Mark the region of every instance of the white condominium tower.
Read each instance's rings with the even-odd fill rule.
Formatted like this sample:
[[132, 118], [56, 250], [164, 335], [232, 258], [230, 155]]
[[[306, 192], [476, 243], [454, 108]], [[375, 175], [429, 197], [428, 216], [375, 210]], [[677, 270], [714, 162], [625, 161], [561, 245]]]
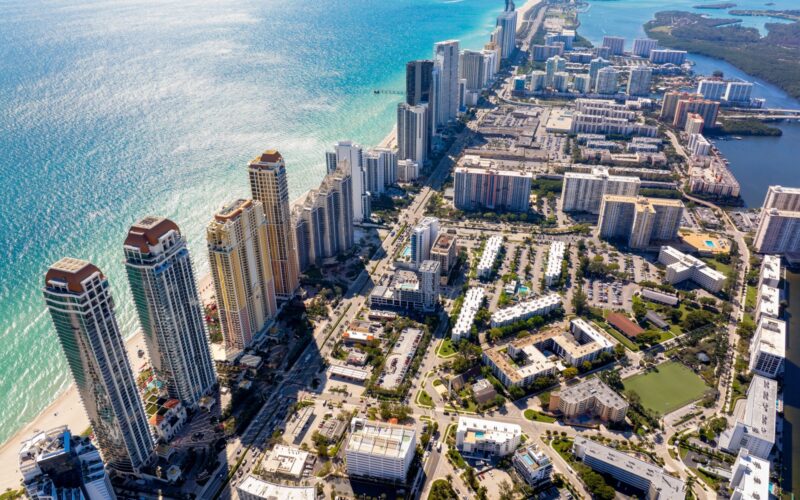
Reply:
[[43, 292], [55, 329], [102, 455], [109, 466], [123, 473], [136, 473], [154, 461], [154, 443], [133, 374], [115, 316], [114, 304], [108, 281], [97, 267], [86, 261], [70, 258], [63, 258], [51, 266], [46, 274]]
[[351, 203], [353, 222], [362, 222], [369, 217], [371, 211], [369, 193], [367, 189], [368, 182], [366, 170], [364, 164], [364, 152], [361, 146], [350, 141], [339, 141], [334, 146], [334, 151], [326, 153], [328, 174], [339, 168], [352, 179]]
[[754, 239], [755, 250], [760, 253], [767, 253], [782, 254], [800, 251], [800, 188], [790, 188], [779, 186], [770, 186], [764, 202], [758, 227]]
[[435, 76], [435, 88], [434, 92], [436, 103], [435, 110], [436, 114], [435, 119], [436, 126], [441, 127], [457, 119], [459, 104], [459, 40], [448, 40], [448, 41], [438, 42], [434, 45], [434, 67], [437, 72]]
[[652, 69], [645, 66], [640, 66], [631, 68], [627, 85], [627, 94], [630, 96], [646, 96], [650, 94], [650, 90], [652, 75]]
[[500, 41], [503, 59], [509, 59], [513, 54], [516, 44], [517, 11], [512, 10], [510, 11], [504, 11], [497, 17], [497, 26], [501, 28]]
[[426, 217], [421, 220], [419, 224], [413, 228], [411, 236], [411, 258], [417, 265], [421, 265], [422, 262], [430, 259], [430, 250], [438, 234], [439, 228], [439, 219], [434, 217]]
[[403, 103], [399, 103], [397, 109], [397, 136], [398, 152], [397, 157], [402, 160], [412, 160], [421, 165], [427, 160], [427, 155], [429, 147], [428, 142], [429, 137], [427, 124], [428, 104], [421, 104], [413, 106]]
[[600, 215], [598, 223], [598, 236], [603, 239], [619, 239], [626, 241], [629, 248], [646, 248], [654, 241], [667, 241], [675, 239], [682, 220], [684, 205], [680, 200], [652, 198], [637, 196], [604, 195], [600, 210]]
[[200, 398], [206, 394], [217, 381], [210, 353], [204, 320], [204, 312], [200, 302], [194, 273], [186, 241], [176, 224], [169, 219], [148, 216], [131, 226], [124, 243], [125, 262], [128, 279], [149, 355], [156, 377], [165, 384], [170, 397], [178, 399], [189, 407], [194, 407]]
[[266, 223], [269, 253], [263, 255], [270, 260], [274, 280], [275, 296], [280, 299], [290, 299], [299, 286], [299, 274], [296, 244], [291, 217], [286, 166], [281, 154], [275, 150], [267, 150], [260, 156], [251, 161], [248, 169], [253, 200], [261, 202]]
[[275, 291], [271, 266], [268, 258], [270, 252], [265, 221], [261, 201], [239, 199], [223, 207], [214, 217], [207, 229], [207, 240], [210, 264], [227, 358], [232, 358], [251, 345], [254, 338], [263, 331], [276, 312]]
[[613, 195], [634, 196], [638, 194], [641, 183], [639, 177], [610, 176], [607, 167], [594, 167], [591, 173], [585, 173], [569, 172], [564, 174], [564, 181], [561, 198], [562, 210], [566, 212], [586, 212], [594, 214], [599, 214], [603, 196], [607, 194]]

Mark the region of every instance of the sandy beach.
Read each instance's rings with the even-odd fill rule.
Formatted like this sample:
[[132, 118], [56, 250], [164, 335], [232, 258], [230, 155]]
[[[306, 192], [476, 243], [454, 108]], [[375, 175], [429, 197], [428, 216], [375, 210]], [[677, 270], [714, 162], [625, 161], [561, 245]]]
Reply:
[[543, 0], [528, 0], [520, 7], [515, 9], [518, 13], [517, 22], [517, 31], [520, 31], [525, 21], [525, 16], [528, 11], [540, 3]]

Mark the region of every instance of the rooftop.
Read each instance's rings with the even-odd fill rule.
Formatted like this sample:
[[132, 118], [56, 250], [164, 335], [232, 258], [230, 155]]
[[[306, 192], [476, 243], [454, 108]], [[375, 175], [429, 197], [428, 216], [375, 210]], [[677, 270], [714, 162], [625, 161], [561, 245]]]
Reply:
[[137, 247], [143, 252], [149, 252], [149, 246], [158, 244], [161, 237], [171, 231], [181, 232], [178, 227], [173, 221], [162, 217], [147, 216], [131, 226], [124, 243], [125, 246], [130, 246]]
[[239, 217], [243, 211], [248, 209], [253, 205], [253, 200], [245, 199], [237, 199], [223, 206], [215, 215], [215, 220], [219, 222], [224, 223], [230, 220], [233, 220]]
[[760, 331], [760, 340], [758, 349], [763, 352], [769, 353], [785, 359], [786, 339], [786, 323], [781, 320], [768, 317], [761, 317], [758, 327]]
[[276, 445], [265, 461], [261, 465], [267, 473], [286, 475], [296, 477], [302, 476], [303, 469], [309, 457], [309, 453], [296, 448], [280, 445]]
[[749, 434], [757, 435], [760, 439], [775, 443], [777, 389], [777, 381], [766, 378], [758, 375], [754, 375], [747, 393], [747, 400], [744, 415], [737, 417], [737, 421], [747, 426]]
[[561, 400], [576, 403], [593, 398], [597, 399], [605, 406], [615, 408], [627, 407], [628, 403], [620, 396], [598, 378], [589, 378], [573, 386], [566, 387], [565, 389], [561, 390], [559, 395]]
[[347, 453], [351, 452], [403, 459], [411, 447], [415, 447], [415, 430], [411, 427], [397, 425], [354, 418], [351, 423], [351, 433], [346, 447]]
[[48, 286], [50, 281], [54, 281], [64, 283], [70, 291], [79, 293], [83, 291], [82, 283], [87, 279], [96, 273], [99, 273], [101, 278], [103, 278], [101, 271], [94, 265], [87, 261], [68, 257], [64, 257], [50, 267], [45, 276], [45, 286]]
[[251, 475], [247, 475], [237, 487], [237, 490], [256, 497], [271, 500], [275, 499], [288, 500], [316, 500], [316, 489], [312, 486], [286, 486], [265, 481], [257, 478]]
[[612, 312], [607, 315], [606, 320], [609, 324], [617, 329], [628, 337], [634, 337], [644, 332], [642, 328], [631, 320], [627, 315], [615, 312]]
[[522, 434], [522, 428], [517, 424], [507, 423], [461, 416], [459, 417], [457, 431], [459, 433], [465, 433], [465, 441], [470, 442], [486, 441], [501, 442], [505, 442], [514, 439]]

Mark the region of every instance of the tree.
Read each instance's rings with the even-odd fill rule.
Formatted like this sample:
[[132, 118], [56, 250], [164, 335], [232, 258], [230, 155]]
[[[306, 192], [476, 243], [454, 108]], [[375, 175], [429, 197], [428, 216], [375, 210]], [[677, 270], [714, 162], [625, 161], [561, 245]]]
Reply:
[[606, 384], [613, 389], [618, 390], [622, 390], [623, 386], [622, 380], [619, 371], [611, 369], [603, 372], [604, 376], [603, 377]]
[[581, 287], [576, 287], [573, 294], [572, 299], [572, 305], [575, 315], [581, 315], [585, 313], [587, 309], [587, 296]]
[[638, 296], [634, 296], [632, 300], [632, 306], [633, 312], [635, 317], [638, 322], [642, 322], [647, 314], [647, 309], [645, 305], [642, 301]]
[[516, 495], [511, 484], [507, 480], [503, 480], [499, 485], [499, 500], [514, 500]]
[[563, 375], [566, 380], [570, 380], [574, 378], [578, 375], [578, 369], [574, 367], [569, 367], [564, 370]]

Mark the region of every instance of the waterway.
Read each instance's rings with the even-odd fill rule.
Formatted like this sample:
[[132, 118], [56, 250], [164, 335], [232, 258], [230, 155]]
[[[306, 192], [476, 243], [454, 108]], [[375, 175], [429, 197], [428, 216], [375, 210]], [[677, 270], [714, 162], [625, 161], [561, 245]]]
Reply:
[[786, 298], [789, 304], [785, 312], [788, 325], [783, 394], [784, 398], [783, 449], [792, 451], [784, 454], [783, 467], [783, 488], [785, 492], [800, 492], [800, 454], [796, 451], [800, 449], [800, 392], [794, 385], [794, 381], [800, 380], [800, 271], [786, 272]]

